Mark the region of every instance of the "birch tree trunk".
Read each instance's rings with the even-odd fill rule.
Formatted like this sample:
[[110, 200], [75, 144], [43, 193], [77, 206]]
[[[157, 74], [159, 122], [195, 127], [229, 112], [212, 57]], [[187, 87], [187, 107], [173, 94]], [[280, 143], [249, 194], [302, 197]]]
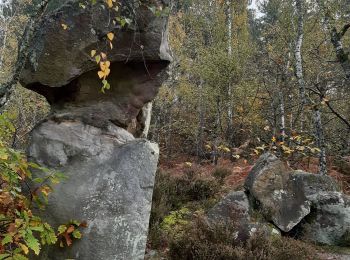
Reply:
[[327, 168], [326, 153], [326, 149], [324, 135], [322, 121], [321, 116], [321, 112], [318, 107], [319, 106], [315, 106], [314, 113], [315, 133], [317, 145], [318, 146], [320, 150], [319, 161], [319, 174], [326, 175], [327, 173]]
[[299, 89], [299, 93], [300, 105], [298, 111], [299, 116], [300, 114], [300, 128], [301, 132], [304, 131], [305, 125], [305, 118], [304, 109], [306, 104], [305, 85], [304, 75], [303, 68], [302, 49], [304, 37], [304, 14], [303, 16], [304, 9], [303, 0], [296, 0], [296, 13], [298, 18], [297, 35], [295, 46], [295, 53], [294, 51], [295, 59], [295, 64], [296, 76], [298, 81]]
[[342, 39], [343, 37], [350, 27], [350, 23], [345, 24], [342, 29], [338, 32], [336, 26], [331, 23], [332, 18], [330, 13], [326, 8], [324, 4], [324, 0], [317, 0], [320, 9], [323, 13], [325, 26], [330, 36], [330, 39], [336, 54], [337, 60], [340, 64], [344, 72], [347, 79], [350, 79], [350, 66], [349, 53], [345, 51], [342, 43]]
[[201, 79], [198, 88], [199, 95], [198, 104], [198, 109], [199, 123], [198, 127], [196, 151], [197, 157], [199, 161], [202, 155], [203, 139], [204, 117], [204, 112], [203, 93], [203, 83]]
[[[228, 90], [227, 115], [228, 119], [227, 130], [227, 135], [229, 143], [233, 146], [233, 114], [232, 93], [232, 82], [229, 82], [228, 86]], [[226, 5], [227, 3], [227, 28], [228, 48], [228, 56], [230, 60], [232, 57], [232, 45], [233, 25], [233, 9], [232, 0], [227, 0]]]
[[285, 141], [285, 137], [286, 135], [285, 131], [286, 127], [285, 122], [285, 106], [283, 94], [282, 89], [280, 89], [278, 95], [279, 95], [280, 111], [280, 141], [283, 142]]

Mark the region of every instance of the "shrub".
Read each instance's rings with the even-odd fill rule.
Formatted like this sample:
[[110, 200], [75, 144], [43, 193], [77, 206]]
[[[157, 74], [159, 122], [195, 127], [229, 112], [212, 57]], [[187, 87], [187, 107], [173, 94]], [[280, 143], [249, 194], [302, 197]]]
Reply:
[[225, 178], [229, 176], [230, 174], [231, 176], [231, 171], [225, 168], [216, 168], [213, 173], [212, 175], [214, 176], [221, 185], [225, 183], [224, 182]]
[[[210, 179], [203, 177], [199, 174], [191, 169], [189, 169], [181, 176], [172, 176], [165, 172], [161, 171], [157, 172], [153, 194], [152, 208], [150, 221], [149, 234], [149, 242], [153, 248], [158, 248], [167, 244], [167, 232], [169, 225], [165, 224], [174, 219], [176, 224], [171, 227], [176, 229], [175, 225], [180, 223], [178, 221], [180, 216], [188, 215], [194, 206], [189, 204], [198, 204], [202, 207], [207, 207], [212, 205], [212, 200], [219, 191], [220, 186], [215, 179]], [[186, 214], [184, 214], [184, 210], [186, 210]]]
[[[75, 221], [66, 225], [60, 226], [57, 234], [49, 224], [45, 222], [33, 212], [33, 209], [44, 209], [48, 200], [48, 196], [53, 190], [53, 185], [59, 183], [64, 177], [63, 175], [49, 170], [27, 161], [25, 156], [16, 150], [8, 148], [0, 140], [0, 260], [24, 260], [29, 258], [26, 256], [32, 253], [39, 255], [42, 245], [54, 245], [59, 239], [62, 246], [64, 240], [68, 246], [74, 237], [78, 239], [82, 236], [77, 227], [86, 225]], [[6, 126], [5, 122], [9, 123], [3, 116], [0, 122], [0, 126]], [[31, 169], [38, 171], [37, 175], [34, 179]], [[44, 175], [42, 177], [38, 176], [40, 172]], [[13, 130], [10, 126], [9, 131]], [[5, 132], [6, 135], [10, 132]]]
[[309, 245], [291, 238], [280, 237], [267, 237], [264, 232], [258, 231], [242, 245], [233, 239], [235, 229], [234, 225], [225, 225], [213, 227], [209, 227], [203, 217], [198, 217], [195, 221], [188, 225], [182, 236], [175, 236], [170, 238], [169, 249], [169, 259], [202, 260], [251, 260], [300, 260], [317, 259], [317, 255], [315, 249]]

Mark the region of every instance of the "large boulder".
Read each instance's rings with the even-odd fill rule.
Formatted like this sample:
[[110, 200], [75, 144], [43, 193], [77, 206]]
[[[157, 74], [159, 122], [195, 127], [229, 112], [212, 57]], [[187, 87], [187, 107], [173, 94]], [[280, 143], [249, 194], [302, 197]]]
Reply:
[[232, 191], [221, 200], [211, 209], [208, 211], [207, 216], [208, 223], [214, 227], [222, 225], [226, 227], [232, 228], [232, 234], [233, 238], [236, 243], [245, 243], [254, 234], [259, 231], [264, 233], [268, 236], [280, 235], [280, 231], [270, 225], [265, 221], [257, 220], [251, 217], [254, 213], [252, 208], [250, 205], [248, 197], [244, 191]]
[[29, 151], [30, 158], [44, 165], [54, 168], [64, 173], [67, 179], [57, 186], [53, 194], [49, 198], [49, 205], [42, 217], [55, 227], [68, 222], [72, 219], [87, 222], [88, 227], [82, 230], [83, 234], [82, 240], [75, 243], [71, 248], [63, 249], [47, 248], [40, 258], [49, 260], [76, 259], [92, 260], [99, 259], [111, 260], [118, 259], [143, 259], [145, 250], [155, 174], [159, 155], [158, 146], [142, 139], [136, 139], [128, 132], [111, 124], [105, 129], [101, 129], [78, 122], [67, 121], [58, 123], [50, 120], [37, 126], [32, 135], [32, 144]]
[[273, 154], [267, 153], [260, 157], [246, 179], [245, 186], [246, 192], [231, 192], [208, 212], [209, 223], [233, 224], [235, 238], [244, 243], [255, 231], [259, 230], [268, 235], [278, 235], [279, 231], [267, 223], [271, 222], [282, 231], [288, 234], [300, 234], [317, 243], [332, 245], [350, 245], [350, 197], [340, 193], [339, 187], [331, 177], [323, 175], [309, 173], [297, 170], [293, 170], [286, 165]]
[[319, 192], [308, 197], [312, 203], [312, 212], [306, 219], [306, 224], [302, 227], [304, 227], [307, 238], [320, 244], [335, 245], [345, 246], [350, 247], [350, 197], [338, 192]]
[[249, 201], [247, 195], [242, 191], [232, 191], [221, 200], [208, 212], [207, 217], [210, 222], [217, 223], [221, 222], [227, 224], [236, 222], [241, 223], [250, 221], [250, 213], [249, 215], [250, 208]]
[[278, 228], [285, 232], [289, 232], [305, 218], [311, 211], [311, 201], [308, 196], [321, 192], [331, 192], [340, 190], [329, 176], [316, 175], [300, 171], [293, 171], [274, 155], [267, 153], [260, 157], [256, 164], [248, 176], [245, 183], [245, 188], [256, 203], [264, 216], [268, 221], [272, 221]]
[[245, 187], [254, 201], [258, 204], [259, 208], [266, 219], [272, 222], [283, 231], [288, 232], [304, 218], [310, 211], [310, 204], [306, 199], [304, 195], [299, 193], [291, 193], [286, 191], [287, 184], [290, 177], [291, 169], [274, 155], [269, 153], [267, 153], [261, 156], [246, 179]]
[[[20, 80], [23, 86], [44, 95], [51, 105], [52, 111], [50, 115], [36, 126], [32, 132], [28, 154], [31, 159], [44, 166], [51, 167], [63, 173], [69, 178], [58, 186], [50, 197], [48, 209], [42, 217], [55, 227], [72, 219], [87, 221], [88, 226], [83, 232], [83, 239], [67, 249], [47, 248], [40, 259], [82, 259], [86, 260], [143, 259], [145, 250], [153, 187], [158, 158], [158, 146], [143, 139], [134, 139], [145, 134], [144, 129], [149, 121], [149, 103], [154, 99], [161, 84], [163, 72], [171, 59], [167, 41], [167, 19], [164, 15], [156, 16], [144, 2], [123, 0], [114, 2], [119, 5], [119, 10], [108, 8], [105, 0], [99, 0], [94, 5], [93, 1], [67, 0], [51, 0], [43, 17], [38, 24]], [[104, 95], [101, 91], [101, 82], [97, 74], [99, 66], [90, 54], [92, 50], [105, 53], [111, 64], [108, 79], [111, 87]], [[127, 18], [130, 24], [122, 28], [119, 22], [112, 22], [113, 17]], [[108, 43], [107, 36], [108, 32], [113, 32], [114, 36], [112, 50]], [[150, 4], [165, 4], [166, 1], [146, 1]]]

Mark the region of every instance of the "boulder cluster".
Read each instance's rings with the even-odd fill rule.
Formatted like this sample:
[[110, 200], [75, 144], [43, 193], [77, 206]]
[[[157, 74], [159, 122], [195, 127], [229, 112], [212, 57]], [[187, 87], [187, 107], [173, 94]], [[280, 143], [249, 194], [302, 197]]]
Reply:
[[235, 234], [236, 239], [245, 240], [257, 230], [261, 229], [270, 234], [282, 234], [307, 239], [320, 244], [346, 246], [350, 245], [350, 197], [340, 192], [339, 187], [331, 177], [292, 169], [273, 154], [267, 153], [260, 157], [246, 179], [244, 186], [244, 191], [234, 191], [229, 194], [213, 208], [208, 212], [208, 218], [212, 223], [227, 222], [234, 222], [239, 226]]

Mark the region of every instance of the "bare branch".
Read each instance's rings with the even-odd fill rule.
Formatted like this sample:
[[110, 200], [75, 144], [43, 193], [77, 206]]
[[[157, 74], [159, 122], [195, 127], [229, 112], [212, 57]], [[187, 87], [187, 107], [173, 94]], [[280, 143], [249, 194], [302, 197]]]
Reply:
[[348, 30], [350, 27], [350, 23], [346, 24], [345, 24], [339, 34], [340, 38], [342, 38]]

